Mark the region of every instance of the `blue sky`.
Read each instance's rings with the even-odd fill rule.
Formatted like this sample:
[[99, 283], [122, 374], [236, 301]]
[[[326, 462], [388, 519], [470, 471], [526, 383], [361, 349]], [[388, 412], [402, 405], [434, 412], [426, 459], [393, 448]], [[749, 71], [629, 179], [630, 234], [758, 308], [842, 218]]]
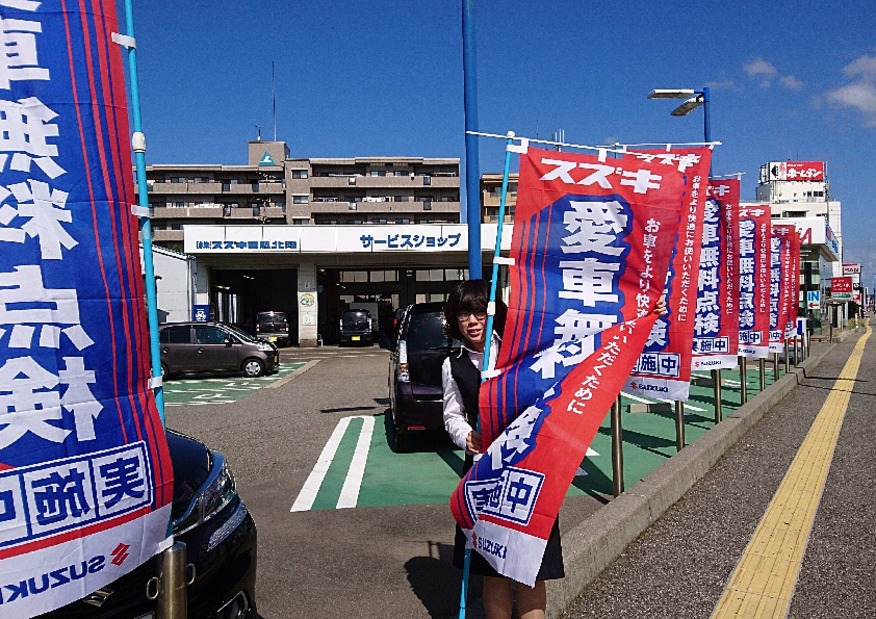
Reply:
[[[482, 131], [548, 138], [561, 128], [569, 142], [586, 144], [701, 141], [704, 121], [699, 109], [684, 119], [668, 115], [678, 102], [646, 99], [651, 88], [710, 87], [712, 138], [724, 143], [714, 152], [714, 174], [743, 173], [743, 199], [754, 199], [758, 168], [768, 160], [826, 160], [832, 198], [842, 200], [845, 261], [864, 263], [864, 285], [876, 282], [876, 219], [872, 197], [876, 174], [876, 2], [689, 2], [550, 0], [531, 2], [478, 0], [476, 14], [479, 125]], [[275, 66], [277, 138], [288, 142], [293, 156], [310, 157], [394, 155], [464, 157], [461, 27], [461, 0], [353, 0], [329, 2], [262, 0], [258, 2], [134, 0], [143, 125], [148, 139], [148, 163], [245, 163], [246, 145], [261, 124], [263, 139], [273, 139], [271, 63]], [[480, 172], [501, 171], [503, 148], [500, 140], [480, 140]]]

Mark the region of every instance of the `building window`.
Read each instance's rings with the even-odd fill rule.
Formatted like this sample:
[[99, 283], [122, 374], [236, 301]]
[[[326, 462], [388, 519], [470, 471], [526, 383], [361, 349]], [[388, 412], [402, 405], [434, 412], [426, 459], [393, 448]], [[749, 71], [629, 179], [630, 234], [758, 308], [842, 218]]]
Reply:
[[386, 218], [379, 217], [377, 218], [372, 218], [372, 223], [375, 224], [384, 224], [388, 223]]
[[308, 171], [301, 169], [291, 170], [291, 178], [296, 179], [308, 179]]
[[371, 170], [370, 175], [370, 176], [375, 177], [382, 177], [386, 176], [386, 174], [385, 170]]
[[432, 210], [432, 201], [430, 200], [423, 200], [422, 205], [423, 203], [423, 210]]
[[260, 185], [259, 181], [254, 181], [252, 182], [251, 183], [251, 188], [253, 192], [258, 192], [259, 190], [259, 185]]
[[175, 208], [185, 208], [187, 204], [183, 201], [173, 201], [169, 203], [169, 206]]
[[409, 218], [396, 218], [395, 221], [396, 224], [409, 224], [411, 223], [411, 219]]
[[309, 219], [305, 219], [293, 218], [293, 222], [292, 220], [293, 225], [305, 225], [309, 224]]
[[307, 204], [309, 201], [309, 195], [292, 195], [292, 204]]

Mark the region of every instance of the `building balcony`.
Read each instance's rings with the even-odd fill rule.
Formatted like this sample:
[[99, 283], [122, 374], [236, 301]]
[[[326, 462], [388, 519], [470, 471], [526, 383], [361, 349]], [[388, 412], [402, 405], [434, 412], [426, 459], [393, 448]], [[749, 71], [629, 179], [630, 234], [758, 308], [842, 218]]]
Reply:
[[165, 230], [155, 229], [153, 232], [153, 241], [158, 243], [163, 242], [170, 242], [177, 241], [182, 242], [184, 239], [184, 230]]
[[221, 218], [223, 215], [223, 210], [221, 206], [212, 205], [210, 206], [186, 207], [157, 207], [153, 209], [153, 219], [179, 219], [196, 218], [200, 219], [209, 218]]

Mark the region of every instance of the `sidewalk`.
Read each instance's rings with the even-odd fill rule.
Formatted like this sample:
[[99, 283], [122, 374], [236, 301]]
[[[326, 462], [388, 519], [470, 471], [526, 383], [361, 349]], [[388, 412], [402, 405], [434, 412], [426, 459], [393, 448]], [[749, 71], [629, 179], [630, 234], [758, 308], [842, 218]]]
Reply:
[[[722, 371], [723, 422], [715, 425], [713, 389], [709, 386], [693, 386], [685, 423], [686, 447], [676, 454], [674, 413], [626, 413], [631, 400], [623, 398], [622, 419], [624, 435], [624, 471], [626, 491], [577, 525], [562, 533], [567, 575], [564, 580], [549, 582], [548, 617], [559, 617], [594, 579], [625, 551], [628, 546], [668, 510], [715, 465], [726, 452], [769, 411], [797, 387], [804, 374], [811, 375], [838, 344], [813, 342], [809, 358], [785, 375], [783, 362], [779, 364], [780, 378], [776, 381], [772, 362], [766, 363], [765, 388], [761, 393], [758, 364], [749, 362], [746, 380], [749, 401], [740, 407], [739, 371]], [[602, 467], [608, 462], [607, 478], [611, 479], [611, 458], [598, 458]], [[600, 432], [602, 452], [607, 444], [605, 426]], [[835, 334], [844, 340], [855, 332]]]

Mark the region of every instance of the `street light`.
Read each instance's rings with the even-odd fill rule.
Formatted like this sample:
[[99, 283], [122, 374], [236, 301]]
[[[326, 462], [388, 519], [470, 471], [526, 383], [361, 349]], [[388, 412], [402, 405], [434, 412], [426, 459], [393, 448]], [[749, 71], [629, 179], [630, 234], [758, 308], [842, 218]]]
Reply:
[[704, 112], [704, 141], [708, 143], [711, 142], [709, 103], [709, 88], [705, 86], [702, 90], [686, 89], [655, 89], [650, 92], [648, 96], [649, 99], [686, 99], [682, 104], [671, 112], [671, 116], [685, 116], [689, 114], [694, 110], [702, 105]]

